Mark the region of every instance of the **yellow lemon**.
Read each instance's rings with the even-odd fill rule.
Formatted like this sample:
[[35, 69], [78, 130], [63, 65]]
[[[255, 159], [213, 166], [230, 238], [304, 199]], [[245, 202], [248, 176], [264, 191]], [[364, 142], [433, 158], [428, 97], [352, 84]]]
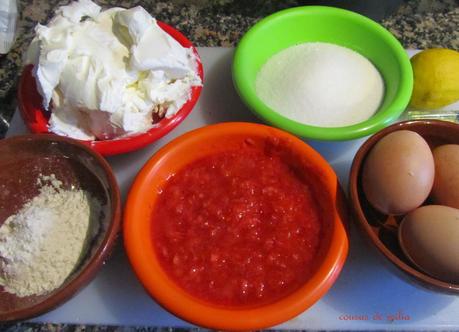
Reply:
[[413, 68], [414, 80], [413, 92], [409, 106], [420, 109], [433, 109], [445, 106], [459, 100], [459, 52], [448, 49], [435, 48], [422, 51], [411, 58], [411, 63]]

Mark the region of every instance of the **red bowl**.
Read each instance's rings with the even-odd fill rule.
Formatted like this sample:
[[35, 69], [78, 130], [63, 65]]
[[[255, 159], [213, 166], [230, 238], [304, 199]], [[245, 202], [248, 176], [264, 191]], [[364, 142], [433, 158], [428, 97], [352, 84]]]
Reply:
[[[164, 118], [148, 131], [140, 134], [117, 138], [111, 140], [79, 141], [88, 146], [105, 156], [120, 154], [136, 150], [141, 148], [159, 139], [164, 136], [174, 128], [190, 114], [200, 95], [203, 86], [192, 86], [191, 97], [173, 117], [169, 118]], [[19, 82], [18, 91], [18, 104], [21, 116], [29, 130], [34, 133], [49, 133], [48, 126], [49, 112], [45, 111], [42, 105], [42, 98], [37, 89], [35, 80], [32, 74], [33, 65], [28, 65], [24, 69]], [[167, 33], [180, 43], [184, 47], [191, 48], [197, 59], [198, 74], [203, 82], [203, 67], [196, 49], [186, 37], [174, 28], [162, 22], [157, 21], [158, 25]]]

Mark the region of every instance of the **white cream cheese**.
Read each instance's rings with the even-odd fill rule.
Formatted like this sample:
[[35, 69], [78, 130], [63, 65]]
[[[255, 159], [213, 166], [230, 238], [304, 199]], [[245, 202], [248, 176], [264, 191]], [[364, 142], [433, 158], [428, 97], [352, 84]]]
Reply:
[[43, 107], [52, 111], [49, 126], [51, 132], [79, 139], [108, 139], [120, 136], [144, 132], [153, 127], [153, 112], [164, 111], [167, 118], [173, 116], [190, 97], [192, 86], [202, 85], [197, 72], [196, 59], [191, 49], [184, 48], [157, 25], [156, 20], [140, 6], [131, 9], [113, 8], [104, 11], [90, 0], [79, 0], [57, 10], [53, 19], [45, 26], [39, 24], [36, 28], [36, 35], [28, 51], [26, 62], [34, 65], [33, 73], [36, 80], [38, 89], [43, 98]]

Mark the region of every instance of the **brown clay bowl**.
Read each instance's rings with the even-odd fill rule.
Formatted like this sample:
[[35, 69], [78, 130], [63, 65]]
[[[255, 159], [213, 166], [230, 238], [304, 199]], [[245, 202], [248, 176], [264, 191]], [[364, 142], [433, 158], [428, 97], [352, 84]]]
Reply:
[[0, 322], [13, 321], [27, 319], [44, 313], [58, 306], [70, 298], [91, 281], [110, 253], [120, 228], [121, 208], [119, 188], [110, 166], [99, 154], [75, 140], [50, 134], [36, 134], [12, 137], [0, 141], [0, 226], [4, 223], [7, 217], [15, 213], [29, 200], [38, 194], [37, 178], [40, 173], [46, 175], [55, 174], [56, 178], [62, 181], [64, 188], [75, 186], [89, 192], [101, 202], [103, 207], [99, 217], [99, 229], [97, 234], [90, 244], [81, 263], [59, 288], [45, 295], [36, 296], [18, 297], [7, 292], [0, 285]]
[[454, 123], [436, 120], [414, 120], [396, 123], [380, 131], [368, 139], [361, 147], [358, 151], [353, 161], [349, 181], [350, 197], [355, 219], [363, 233], [372, 245], [374, 245], [381, 254], [400, 271], [402, 276], [406, 276], [410, 280], [429, 289], [446, 293], [454, 293], [459, 294], [459, 284], [448, 283], [437, 279], [423, 272], [413, 265], [403, 253], [399, 244], [397, 234], [397, 230], [400, 223], [404, 216], [394, 216], [386, 215], [374, 209], [366, 199], [362, 189], [362, 171], [365, 160], [369, 152], [372, 148], [381, 138], [390, 133], [399, 130], [410, 130], [418, 133], [425, 139], [431, 148], [445, 144], [459, 144], [459, 125]]

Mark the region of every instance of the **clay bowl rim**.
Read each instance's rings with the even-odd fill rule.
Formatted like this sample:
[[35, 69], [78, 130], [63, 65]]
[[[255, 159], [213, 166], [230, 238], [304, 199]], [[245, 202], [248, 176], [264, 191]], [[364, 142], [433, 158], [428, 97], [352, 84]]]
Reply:
[[388, 134], [400, 130], [410, 130], [418, 132], [416, 129], [432, 126], [440, 128], [445, 128], [459, 132], [459, 125], [455, 123], [438, 120], [409, 120], [396, 123], [389, 126], [378, 132], [367, 139], [357, 152], [353, 160], [349, 180], [349, 193], [351, 205], [355, 219], [368, 240], [376, 247], [378, 252], [381, 254], [401, 271], [425, 287], [432, 290], [448, 293], [459, 294], [459, 284], [449, 283], [435, 278], [409, 265], [396, 256], [379, 238], [368, 221], [362, 208], [359, 196], [358, 184], [361, 178], [361, 174], [362, 166], [371, 148], [382, 138]]
[[[327, 292], [336, 280], [347, 258], [349, 240], [345, 220], [348, 216], [343, 214], [344, 197], [340, 191], [340, 186], [336, 173], [321, 155], [306, 143], [293, 135], [279, 129], [261, 124], [241, 122], [226, 122], [198, 128], [174, 139], [153, 155], [144, 165], [130, 188], [125, 206], [123, 227], [124, 245], [130, 264], [148, 294], [167, 310], [177, 316], [194, 324], [208, 328], [228, 330], [247, 330], [264, 328], [278, 324], [294, 317], [309, 308]], [[288, 141], [288, 148], [306, 157], [323, 178], [323, 186], [332, 196], [334, 207], [333, 216], [333, 227], [329, 246], [316, 272], [301, 287], [290, 294], [273, 302], [252, 307], [224, 307], [206, 302], [192, 296], [173, 282], [160, 265], [155, 253], [150, 235], [150, 211], [156, 203], [157, 190], [151, 188], [161, 188], [171, 174], [199, 157], [227, 149], [228, 141], [238, 142], [251, 136], [256, 139], [274, 137]]]
[[74, 278], [63, 287], [58, 288], [53, 294], [42, 301], [27, 307], [3, 313], [0, 313], [0, 322], [13, 322], [32, 318], [45, 313], [55, 308], [64, 303], [75, 295], [87, 285], [96, 275], [113, 250], [121, 225], [121, 202], [120, 191], [114, 174], [108, 162], [98, 153], [78, 141], [73, 139], [52, 134], [24, 134], [26, 135], [14, 136], [0, 140], [0, 145], [8, 144], [13, 141], [25, 143], [38, 140], [68, 144], [72, 145], [92, 156], [97, 163], [101, 166], [108, 179], [110, 198], [112, 202], [111, 207], [112, 218], [107, 228], [103, 239], [92, 257], [84, 268], [76, 274]]

